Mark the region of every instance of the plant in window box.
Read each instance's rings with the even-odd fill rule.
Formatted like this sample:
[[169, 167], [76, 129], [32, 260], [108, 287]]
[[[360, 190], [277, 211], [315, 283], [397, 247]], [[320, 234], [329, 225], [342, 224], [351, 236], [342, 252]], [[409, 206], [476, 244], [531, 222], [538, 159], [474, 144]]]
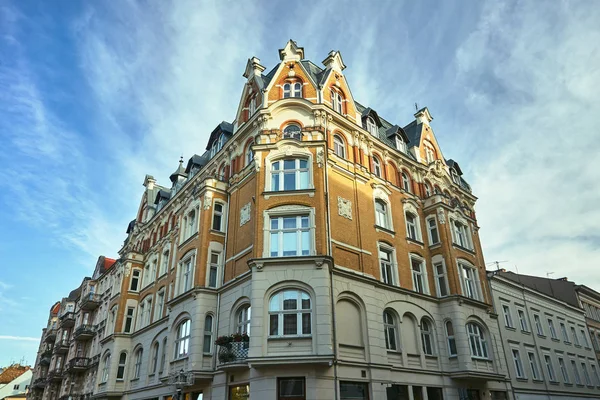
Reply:
[[215, 344], [219, 346], [225, 346], [227, 347], [233, 340], [232, 336], [226, 335], [225, 336], [221, 336], [216, 339]]

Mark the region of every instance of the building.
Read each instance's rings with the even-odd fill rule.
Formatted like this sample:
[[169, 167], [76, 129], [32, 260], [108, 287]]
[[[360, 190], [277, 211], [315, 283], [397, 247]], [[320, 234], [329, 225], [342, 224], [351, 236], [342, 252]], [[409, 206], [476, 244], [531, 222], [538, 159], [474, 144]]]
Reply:
[[575, 288], [580, 305], [585, 311], [586, 322], [593, 347], [596, 353], [596, 357], [600, 360], [600, 293], [584, 285], [576, 285]]
[[108, 267], [99, 260], [93, 275], [52, 311], [40, 351], [42, 357], [52, 323], [57, 331], [53, 344], [55, 350], [60, 337], [67, 340], [66, 360], [53, 351], [46, 370], [36, 364], [42, 388], [36, 388], [34, 400], [53, 400], [77, 396], [98, 399], [170, 399], [175, 392], [186, 399], [406, 399], [453, 400], [512, 399], [497, 321], [487, 281], [474, 206], [476, 201], [457, 161], [444, 158], [431, 126], [432, 116], [426, 107], [415, 112], [413, 120], [399, 125], [387, 121], [376, 111], [355, 101], [343, 72], [346, 67], [339, 52], [331, 51], [320, 66], [304, 58], [304, 49], [291, 40], [279, 51], [280, 61], [269, 73], [256, 57], [249, 59], [244, 74], [245, 82], [234, 121], [219, 123], [210, 134], [205, 153], [180, 162], [167, 185], [159, 185], [154, 177], [147, 175], [137, 214], [127, 228], [127, 237], [116, 261]]
[[11, 398], [20, 397], [24, 398], [26, 393], [28, 392], [32, 377], [31, 367], [18, 364], [13, 364], [3, 369], [0, 373], [0, 400]]
[[500, 330], [512, 385], [516, 400], [559, 399], [600, 399], [600, 379], [598, 365], [588, 332], [584, 311], [580, 306], [575, 289], [576, 285], [564, 278], [557, 280], [525, 275], [499, 270], [490, 273], [490, 284], [495, 306], [500, 317]]

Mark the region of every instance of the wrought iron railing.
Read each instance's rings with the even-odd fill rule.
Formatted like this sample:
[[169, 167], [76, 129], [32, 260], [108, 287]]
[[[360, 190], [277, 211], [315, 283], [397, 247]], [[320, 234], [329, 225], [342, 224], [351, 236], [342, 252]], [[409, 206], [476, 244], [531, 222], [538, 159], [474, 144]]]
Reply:
[[244, 341], [242, 342], [233, 342], [219, 345], [218, 357], [220, 364], [232, 363], [242, 361], [248, 358], [249, 341]]

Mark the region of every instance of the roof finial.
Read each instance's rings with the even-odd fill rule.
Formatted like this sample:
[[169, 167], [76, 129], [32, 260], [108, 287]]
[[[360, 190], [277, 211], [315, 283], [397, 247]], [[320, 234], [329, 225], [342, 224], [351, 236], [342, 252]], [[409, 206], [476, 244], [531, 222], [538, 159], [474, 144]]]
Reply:
[[181, 155], [180, 158], [179, 163], [182, 164], [183, 164], [184, 160], [183, 155]]
[[415, 110], [418, 111], [418, 105], [415, 101]]

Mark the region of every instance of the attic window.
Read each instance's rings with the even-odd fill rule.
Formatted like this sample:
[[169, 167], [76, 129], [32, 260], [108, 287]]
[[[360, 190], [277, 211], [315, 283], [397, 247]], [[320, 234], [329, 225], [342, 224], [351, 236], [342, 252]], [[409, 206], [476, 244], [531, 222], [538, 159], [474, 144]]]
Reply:
[[283, 85], [283, 97], [286, 98], [295, 97], [299, 98], [302, 97], [302, 83], [298, 82], [294, 83], [287, 83]]
[[428, 164], [433, 162], [434, 160], [435, 162], [435, 152], [432, 146], [427, 141], [425, 144], [425, 151], [426, 161]]
[[460, 177], [457, 172], [454, 168], [451, 168], [451, 173], [452, 179], [455, 183], [460, 185]]
[[377, 126], [373, 118], [369, 117], [366, 120], [366, 130], [374, 136], [376, 136], [378, 135], [378, 131]]
[[333, 110], [341, 114], [343, 114], [343, 99], [342, 94], [332, 89], [331, 90], [331, 99]]
[[407, 151], [406, 144], [399, 135], [395, 137], [395, 142], [396, 148], [400, 151], [404, 153]]

